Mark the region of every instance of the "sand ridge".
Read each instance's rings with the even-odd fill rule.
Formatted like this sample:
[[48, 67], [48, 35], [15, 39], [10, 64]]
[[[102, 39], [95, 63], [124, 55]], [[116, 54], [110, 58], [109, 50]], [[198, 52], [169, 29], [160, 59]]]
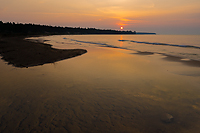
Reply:
[[48, 63], [54, 63], [54, 62], [70, 58], [81, 55], [87, 52], [87, 50], [81, 49], [71, 49], [63, 50], [52, 48], [51, 45], [38, 42], [31, 42], [27, 40], [23, 39], [26, 37], [1, 37], [0, 40], [0, 53], [2, 57], [2, 59], [16, 67], [21, 67], [21, 68], [25, 67], [29, 67], [41, 65]]

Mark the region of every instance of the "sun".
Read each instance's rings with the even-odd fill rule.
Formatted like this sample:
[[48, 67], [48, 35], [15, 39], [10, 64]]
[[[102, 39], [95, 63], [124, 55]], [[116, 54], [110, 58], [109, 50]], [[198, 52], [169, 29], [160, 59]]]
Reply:
[[125, 28], [122, 26], [119, 28], [122, 30]]

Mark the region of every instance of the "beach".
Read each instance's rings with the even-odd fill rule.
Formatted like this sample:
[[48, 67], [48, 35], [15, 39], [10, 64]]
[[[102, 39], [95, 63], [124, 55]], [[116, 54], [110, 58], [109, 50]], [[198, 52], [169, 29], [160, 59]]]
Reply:
[[[38, 37], [24, 41], [28, 44], [35, 45], [35, 47], [44, 47], [50, 51], [55, 51], [52, 58], [62, 50], [65, 54], [50, 63], [50, 61], [39, 62], [29, 65], [20, 66], [15, 63], [7, 64], [6, 59], [0, 60], [0, 92], [0, 132], [98, 132], [121, 132], [150, 133], [191, 133], [189, 132], [198, 133], [200, 130], [200, 92], [199, 88], [200, 84], [200, 69], [198, 60], [186, 60], [182, 57], [160, 54], [156, 51], [146, 51], [147, 47], [153, 46], [139, 45], [143, 50], [136, 49], [136, 43], [133, 50], [125, 45], [131, 44], [119, 41], [122, 36], [91, 36], [60, 36]], [[80, 50], [78, 53], [83, 55], [63, 60], [67, 52], [66, 48]], [[34, 40], [43, 42], [45, 43], [35, 43]], [[114, 38], [116, 41], [105, 41]], [[105, 43], [98, 41], [103, 38]], [[11, 40], [1, 40], [2, 43]], [[19, 40], [12, 39], [13, 43]], [[86, 38], [92, 39], [92, 41]]]
[[53, 63], [61, 60], [70, 58], [86, 53], [87, 51], [82, 49], [64, 50], [60, 50], [51, 48], [51, 45], [48, 44], [44, 44], [43, 42], [36, 41], [38, 42], [33, 42], [23, 39], [26, 37], [21, 36], [18, 36], [14, 37], [1, 37], [0, 40], [0, 53], [2, 57], [2, 59], [8, 62], [8, 64], [12, 64], [13, 66], [20, 67], [30, 67], [35, 66], [42, 65], [46, 63]]

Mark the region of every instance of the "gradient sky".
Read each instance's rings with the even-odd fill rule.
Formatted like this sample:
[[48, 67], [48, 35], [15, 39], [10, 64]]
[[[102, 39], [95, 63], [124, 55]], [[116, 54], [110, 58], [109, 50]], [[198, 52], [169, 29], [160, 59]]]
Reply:
[[81, 27], [91, 27], [107, 29], [120, 29], [120, 26], [124, 26], [124, 30], [133, 30], [140, 31], [155, 32], [159, 34], [200, 34], [200, 0], [0, 0], [0, 19], [4, 22], [9, 22], [34, 23], [41, 24], [62, 26]]

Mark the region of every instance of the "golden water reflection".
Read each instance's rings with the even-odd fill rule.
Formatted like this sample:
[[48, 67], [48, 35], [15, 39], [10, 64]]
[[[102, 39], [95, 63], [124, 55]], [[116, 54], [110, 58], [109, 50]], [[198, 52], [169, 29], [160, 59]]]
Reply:
[[[120, 47], [123, 47], [123, 41], [120, 41]], [[123, 35], [121, 35], [120, 38], [120, 40], [123, 40]]]

